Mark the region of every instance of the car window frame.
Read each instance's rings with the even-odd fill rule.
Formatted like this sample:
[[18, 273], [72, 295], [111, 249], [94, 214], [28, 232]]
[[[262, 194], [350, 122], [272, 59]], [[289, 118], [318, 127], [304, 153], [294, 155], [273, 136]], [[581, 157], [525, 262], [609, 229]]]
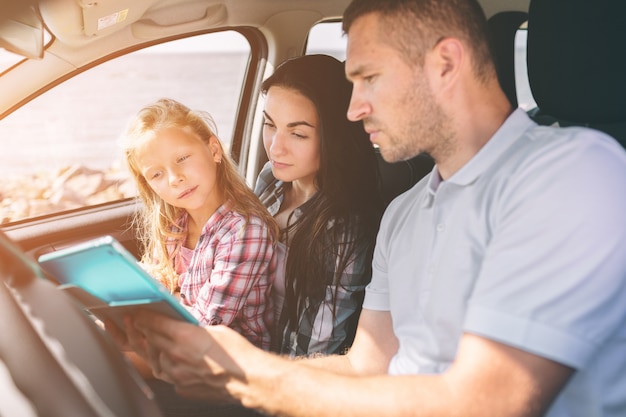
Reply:
[[[234, 31], [243, 36], [249, 45], [248, 59], [244, 70], [238, 99], [235, 104], [231, 137], [229, 139], [229, 151], [231, 156], [239, 165], [240, 172], [244, 175], [250, 147], [253, 117], [251, 113], [258, 98], [257, 85], [260, 84], [267, 61], [268, 47], [264, 36], [258, 29], [250, 27], [227, 27], [218, 29], [197, 31], [180, 35], [165, 37], [161, 39], [145, 42], [124, 48], [99, 58], [58, 78], [25, 97], [2, 114], [2, 119], [48, 91], [65, 82], [102, 64], [123, 56], [128, 55], [149, 47], [181, 39], [225, 31]], [[14, 220], [0, 225], [1, 230], [13, 230], [31, 224], [36, 224], [66, 217], [72, 218], [83, 213], [98, 212], [110, 207], [114, 208], [123, 205], [135, 205], [136, 196], [95, 204], [91, 204], [76, 208], [67, 209]]]

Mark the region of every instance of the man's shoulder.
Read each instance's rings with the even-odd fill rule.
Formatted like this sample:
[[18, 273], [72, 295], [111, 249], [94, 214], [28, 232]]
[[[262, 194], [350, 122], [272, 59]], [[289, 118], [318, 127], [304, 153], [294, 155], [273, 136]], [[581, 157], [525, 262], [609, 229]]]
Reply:
[[514, 175], [514, 171], [522, 172], [526, 175], [530, 171], [547, 179], [558, 168], [564, 172], [572, 170], [586, 173], [594, 177], [595, 168], [608, 163], [626, 169], [626, 151], [615, 139], [603, 132], [594, 129], [583, 127], [566, 127], [535, 125], [522, 133], [518, 139], [502, 156], [493, 166], [491, 176], [496, 172]]
[[619, 142], [606, 133], [596, 129], [580, 126], [574, 126], [562, 127], [555, 123], [551, 125], [535, 125], [523, 134], [529, 140], [530, 144], [539, 147], [552, 148], [563, 151], [576, 149], [603, 148], [606, 153], [619, 155], [623, 156], [626, 152]]

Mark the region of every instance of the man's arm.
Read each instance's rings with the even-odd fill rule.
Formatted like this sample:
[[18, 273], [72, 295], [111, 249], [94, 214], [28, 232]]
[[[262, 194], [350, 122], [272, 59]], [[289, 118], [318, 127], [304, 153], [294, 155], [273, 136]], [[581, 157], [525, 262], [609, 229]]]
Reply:
[[462, 339], [457, 359], [446, 373], [439, 375], [423, 375], [352, 377], [303, 366], [296, 362], [283, 367], [278, 363], [273, 364], [274, 373], [263, 375], [251, 375], [250, 380], [273, 388], [258, 397], [242, 397], [243, 403], [248, 406], [261, 408], [273, 414], [299, 417], [326, 415], [357, 416], [378, 416], [383, 415], [406, 416], [523, 417], [540, 416], [544, 414], [554, 398], [572, 373], [572, 369], [539, 356], [471, 334], [465, 334]]
[[346, 355], [339, 355], [312, 357], [301, 361], [304, 365], [331, 370], [337, 373], [348, 375], [365, 375], [386, 374], [391, 359], [398, 349], [398, 342], [393, 332], [391, 316], [389, 312], [363, 309], [361, 313], [355, 339], [352, 346]]
[[[148, 311], [142, 311], [133, 318], [127, 317], [125, 324], [127, 330], [125, 334], [115, 328], [112, 334], [121, 346], [130, 347], [149, 363], [156, 376], [176, 384], [181, 393], [194, 397], [217, 401], [231, 400], [235, 395], [222, 386], [217, 374], [226, 375], [233, 381], [244, 379], [249, 385], [246, 390], [266, 390], [267, 384], [256, 387], [248, 379], [248, 375], [255, 374], [265, 377], [273, 374], [274, 361], [287, 363], [292, 361], [255, 348], [237, 333], [223, 326], [209, 326], [204, 328], [179, 322]], [[392, 356], [396, 353], [398, 344], [393, 332], [390, 313], [363, 309], [353, 347], [348, 354], [294, 360], [298, 365], [327, 370], [348, 375], [385, 374]]]
[[[384, 313], [370, 311], [365, 313], [352, 351], [346, 356], [312, 360], [289, 360], [255, 348], [237, 333], [223, 326], [199, 327], [175, 321], [150, 313], [139, 315], [134, 322], [141, 333], [130, 335], [132, 345], [143, 346], [138, 340], [145, 336], [148, 348], [144, 353], [149, 360], [156, 374], [173, 383], [183, 395], [220, 401], [239, 401], [247, 407], [258, 408], [272, 414], [299, 417], [324, 415], [367, 416], [393, 415], [404, 416], [529, 417], [542, 415], [572, 373], [572, 369], [552, 361], [509, 346], [470, 334], [465, 334], [460, 343], [457, 359], [445, 373], [437, 375], [386, 376], [379, 372], [390, 359], [389, 353], [397, 342], [376, 343], [379, 337], [389, 331], [377, 329], [375, 325], [389, 320]], [[321, 369], [320, 365], [331, 365], [332, 369]]]

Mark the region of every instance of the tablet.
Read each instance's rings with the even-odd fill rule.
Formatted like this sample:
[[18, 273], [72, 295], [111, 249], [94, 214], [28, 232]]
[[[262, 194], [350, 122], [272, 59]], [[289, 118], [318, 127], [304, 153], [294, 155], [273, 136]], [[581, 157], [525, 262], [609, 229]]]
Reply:
[[111, 236], [104, 236], [86, 242], [41, 255], [38, 259], [39, 264], [50, 277], [59, 284], [60, 288], [68, 292], [82, 304], [86, 310], [101, 319], [111, 319], [123, 330], [122, 317], [139, 307], [154, 310], [170, 317], [198, 324], [194, 316], [159, 282], [143, 269], [136, 258], [119, 242]]

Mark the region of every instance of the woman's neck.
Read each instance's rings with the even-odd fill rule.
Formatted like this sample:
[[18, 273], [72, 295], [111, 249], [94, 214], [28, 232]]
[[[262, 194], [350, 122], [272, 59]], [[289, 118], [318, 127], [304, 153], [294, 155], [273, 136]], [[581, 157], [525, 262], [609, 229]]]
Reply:
[[313, 179], [309, 180], [297, 180], [292, 182], [290, 187], [287, 188], [285, 198], [289, 198], [296, 207], [298, 207], [303, 204], [311, 198], [318, 190], [315, 184]]
[[294, 181], [286, 186], [283, 196], [283, 200], [279, 210], [274, 217], [278, 223], [281, 230], [286, 230], [290, 224], [292, 224], [294, 220], [292, 216], [293, 212], [309, 200], [317, 192], [317, 188], [312, 183], [308, 185], [299, 181]]

